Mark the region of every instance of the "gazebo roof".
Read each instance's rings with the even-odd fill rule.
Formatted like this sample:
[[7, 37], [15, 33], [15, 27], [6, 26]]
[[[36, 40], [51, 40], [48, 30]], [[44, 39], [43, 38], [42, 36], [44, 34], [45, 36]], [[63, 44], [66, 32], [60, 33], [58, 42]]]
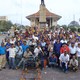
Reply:
[[[55, 19], [53, 20], [58, 20], [62, 17], [58, 15], [51, 12], [46, 8], [45, 7], [46, 11], [46, 18], [51, 18], [51, 17]], [[27, 16], [25, 17], [30, 20], [32, 18], [39, 18], [40, 14], [40, 9], [39, 11], [31, 15]]]

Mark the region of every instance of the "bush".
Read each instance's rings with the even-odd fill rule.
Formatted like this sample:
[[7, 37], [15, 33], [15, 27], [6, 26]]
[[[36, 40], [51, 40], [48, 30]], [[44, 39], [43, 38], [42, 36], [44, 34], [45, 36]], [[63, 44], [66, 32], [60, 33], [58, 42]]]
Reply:
[[73, 27], [71, 28], [70, 28], [72, 32], [74, 32], [78, 30], [74, 27]]
[[80, 28], [78, 28], [78, 32], [80, 32]]
[[0, 31], [7, 31], [12, 27], [10, 26], [14, 26], [13, 25], [11, 21], [0, 21]]

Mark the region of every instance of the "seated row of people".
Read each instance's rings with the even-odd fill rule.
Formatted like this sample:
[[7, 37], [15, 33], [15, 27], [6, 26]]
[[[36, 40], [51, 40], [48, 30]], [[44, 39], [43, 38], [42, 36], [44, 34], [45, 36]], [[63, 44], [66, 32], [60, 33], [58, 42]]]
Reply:
[[[55, 54], [54, 52], [51, 56], [48, 57], [50, 58], [47, 58], [44, 52], [40, 51], [38, 55], [36, 56], [33, 55], [29, 49], [26, 49], [28, 50], [24, 53], [23, 57], [19, 63], [17, 67], [21, 67], [20, 66], [23, 61], [23, 71], [25, 68], [25, 64], [29, 65], [27, 63], [29, 62], [27, 62], [29, 57], [32, 56], [34, 56], [32, 57], [36, 60], [35, 63], [36, 66], [34, 67], [40, 67], [42, 70], [45, 66], [45, 64], [49, 66], [55, 65], [53, 66], [58, 66], [58, 59]], [[70, 57], [68, 53], [66, 52], [68, 51], [64, 51], [64, 53], [60, 55], [59, 59], [60, 63], [59, 67], [60, 66], [65, 73], [66, 71], [67, 73], [68, 69], [75, 71], [78, 70], [78, 59], [77, 61], [75, 54], [72, 58], [71, 60]], [[46, 60], [47, 63], [45, 63]], [[38, 47], [39, 47], [39, 46], [38, 45]]]

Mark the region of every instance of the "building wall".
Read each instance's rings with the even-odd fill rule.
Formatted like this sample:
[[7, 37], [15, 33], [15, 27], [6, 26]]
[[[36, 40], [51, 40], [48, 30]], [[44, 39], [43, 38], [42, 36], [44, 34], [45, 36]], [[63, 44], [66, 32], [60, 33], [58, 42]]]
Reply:
[[39, 21], [36, 19], [31, 19], [31, 26], [39, 26]]
[[31, 19], [31, 26], [35, 26], [35, 19]]
[[[40, 26], [40, 24], [38, 20], [33, 18], [32, 20], [31, 18], [31, 26], [34, 26], [32, 27], [36, 26]], [[57, 21], [54, 21], [54, 19], [51, 20], [50, 18], [49, 23], [50, 25], [47, 27], [56, 26], [57, 26]]]
[[8, 19], [8, 17], [6, 16], [0, 16], [0, 21], [7, 21]]

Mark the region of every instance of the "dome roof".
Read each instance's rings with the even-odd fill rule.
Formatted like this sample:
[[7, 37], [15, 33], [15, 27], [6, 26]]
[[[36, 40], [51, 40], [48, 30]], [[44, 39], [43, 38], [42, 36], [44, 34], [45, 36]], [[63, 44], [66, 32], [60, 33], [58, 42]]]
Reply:
[[69, 25], [70, 26], [74, 26], [78, 27], [79, 25], [80, 24], [76, 21], [71, 21]]

